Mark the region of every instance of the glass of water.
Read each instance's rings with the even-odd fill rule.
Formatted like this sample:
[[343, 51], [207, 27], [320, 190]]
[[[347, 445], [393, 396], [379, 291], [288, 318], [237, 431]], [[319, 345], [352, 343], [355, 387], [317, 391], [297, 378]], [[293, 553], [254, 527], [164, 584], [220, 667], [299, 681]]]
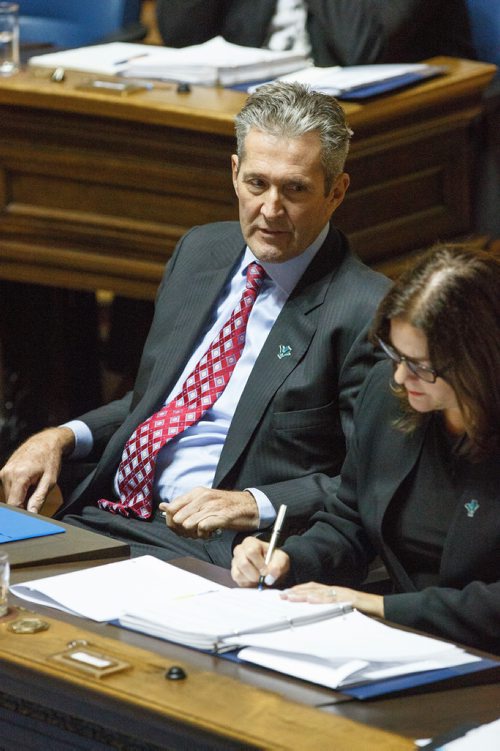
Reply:
[[19, 70], [19, 4], [14, 2], [0, 2], [0, 75], [5, 76], [9, 76], [15, 73]]
[[6, 615], [8, 611], [8, 594], [10, 578], [10, 568], [8, 556], [6, 553], [0, 553], [0, 617]]

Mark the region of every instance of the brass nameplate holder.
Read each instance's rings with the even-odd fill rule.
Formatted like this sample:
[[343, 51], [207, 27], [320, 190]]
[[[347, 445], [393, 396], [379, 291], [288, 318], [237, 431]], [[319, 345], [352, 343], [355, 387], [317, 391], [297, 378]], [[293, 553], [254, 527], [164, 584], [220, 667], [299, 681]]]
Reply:
[[49, 659], [53, 660], [77, 671], [92, 675], [95, 678], [103, 678], [117, 673], [130, 668], [130, 664], [90, 648], [86, 647], [77, 646], [51, 656]]
[[90, 79], [83, 82], [75, 86], [76, 90], [108, 95], [127, 96], [133, 94], [150, 90], [152, 86], [144, 82], [139, 83], [135, 82], [130, 82]]

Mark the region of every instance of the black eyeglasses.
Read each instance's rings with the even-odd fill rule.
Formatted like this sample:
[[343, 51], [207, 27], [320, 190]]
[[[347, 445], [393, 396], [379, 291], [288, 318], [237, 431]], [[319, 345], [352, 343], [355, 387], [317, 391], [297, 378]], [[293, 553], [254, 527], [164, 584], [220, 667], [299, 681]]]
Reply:
[[403, 361], [410, 372], [420, 379], [428, 383], [435, 383], [440, 374], [434, 369], [428, 366], [423, 365], [413, 360], [402, 355], [393, 347], [377, 337], [378, 344], [386, 355], [397, 365], [400, 365]]

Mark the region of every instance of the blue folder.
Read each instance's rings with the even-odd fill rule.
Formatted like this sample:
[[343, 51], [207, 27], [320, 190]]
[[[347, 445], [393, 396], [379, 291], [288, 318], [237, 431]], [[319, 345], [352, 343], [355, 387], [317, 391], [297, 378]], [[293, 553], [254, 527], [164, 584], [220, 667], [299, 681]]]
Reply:
[[[382, 696], [400, 692], [412, 693], [433, 690], [441, 690], [469, 685], [497, 682], [500, 678], [500, 660], [485, 658], [475, 662], [444, 668], [413, 673], [391, 678], [374, 680], [366, 683], [350, 686], [342, 686], [337, 689], [332, 689], [341, 694], [359, 700], [375, 699]], [[272, 672], [272, 670], [244, 660], [239, 657], [240, 648], [236, 648], [217, 654], [221, 658]], [[314, 684], [321, 688], [327, 688], [321, 684]]]
[[411, 72], [369, 84], [365, 84], [361, 86], [339, 93], [336, 98], [343, 100], [360, 100], [369, 98], [411, 86], [422, 82], [428, 78], [441, 74], [445, 71], [434, 66], [432, 69], [421, 71]]
[[0, 544], [39, 537], [62, 533], [66, 531], [64, 528], [41, 518], [33, 514], [21, 514], [5, 506], [0, 506]]
[[[427, 671], [380, 680], [360, 685], [340, 688], [341, 693], [360, 700], [366, 700], [393, 693], [415, 691], [420, 688], [434, 684], [436, 689], [456, 687], [473, 683], [486, 683], [499, 680], [500, 676], [500, 661], [486, 658], [476, 662], [440, 669]], [[481, 674], [474, 677], [477, 673]]]
[[[428, 79], [444, 74], [448, 71], [445, 66], [429, 65], [427, 67], [419, 70], [407, 72], [402, 74], [374, 82], [361, 84], [350, 89], [342, 90], [335, 94], [335, 98], [343, 100], [362, 100], [381, 95], [390, 92], [395, 91], [420, 83]], [[238, 91], [247, 92], [250, 87], [270, 82], [269, 79], [255, 81], [249, 81], [227, 87]], [[321, 92], [321, 85], [317, 88]]]

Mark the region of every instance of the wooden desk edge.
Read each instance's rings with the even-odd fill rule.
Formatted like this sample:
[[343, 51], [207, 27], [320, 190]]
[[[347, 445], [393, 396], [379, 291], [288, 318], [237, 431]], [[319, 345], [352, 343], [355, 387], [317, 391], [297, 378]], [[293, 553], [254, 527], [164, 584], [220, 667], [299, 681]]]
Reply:
[[[159, 84], [151, 91], [124, 97], [79, 91], [73, 87], [84, 78], [99, 78], [99, 76], [68, 71], [65, 83], [54, 83], [49, 80], [49, 70], [27, 69], [13, 77], [0, 82], [0, 105], [7, 104], [14, 106], [33, 107], [122, 119], [223, 135], [232, 135], [234, 130], [234, 117], [245, 100], [245, 94], [227, 89], [195, 86], [189, 94], [178, 94], [175, 85]], [[377, 97], [376, 103], [380, 119], [400, 114], [411, 108], [415, 97], [419, 97], [419, 106], [435, 105], [442, 97], [459, 90], [463, 95], [469, 95], [485, 88], [496, 72], [496, 66], [480, 62], [447, 57], [436, 57], [427, 61], [434, 64], [449, 66], [451, 75], [430, 79], [414, 87], [393, 92], [388, 96]], [[369, 103], [355, 103], [345, 102], [343, 106], [351, 123], [358, 127], [363, 126], [368, 112], [371, 124], [375, 113]]]
[[[8, 630], [11, 615], [0, 619], [0, 662], [11, 670], [36, 671], [42, 678], [52, 679], [149, 712], [213, 734], [266, 749], [320, 749], [327, 738], [332, 745], [357, 751], [373, 750], [400, 751], [414, 747], [409, 739], [331, 715], [283, 698], [276, 694], [180, 663], [187, 673], [186, 680], [173, 682], [165, 680], [165, 659], [151, 652], [88, 632], [84, 629], [43, 616], [49, 624], [49, 630], [31, 635], [16, 635]], [[69, 641], [86, 639], [95, 650], [130, 664], [131, 669], [100, 679], [54, 661], [52, 656], [65, 650]]]

